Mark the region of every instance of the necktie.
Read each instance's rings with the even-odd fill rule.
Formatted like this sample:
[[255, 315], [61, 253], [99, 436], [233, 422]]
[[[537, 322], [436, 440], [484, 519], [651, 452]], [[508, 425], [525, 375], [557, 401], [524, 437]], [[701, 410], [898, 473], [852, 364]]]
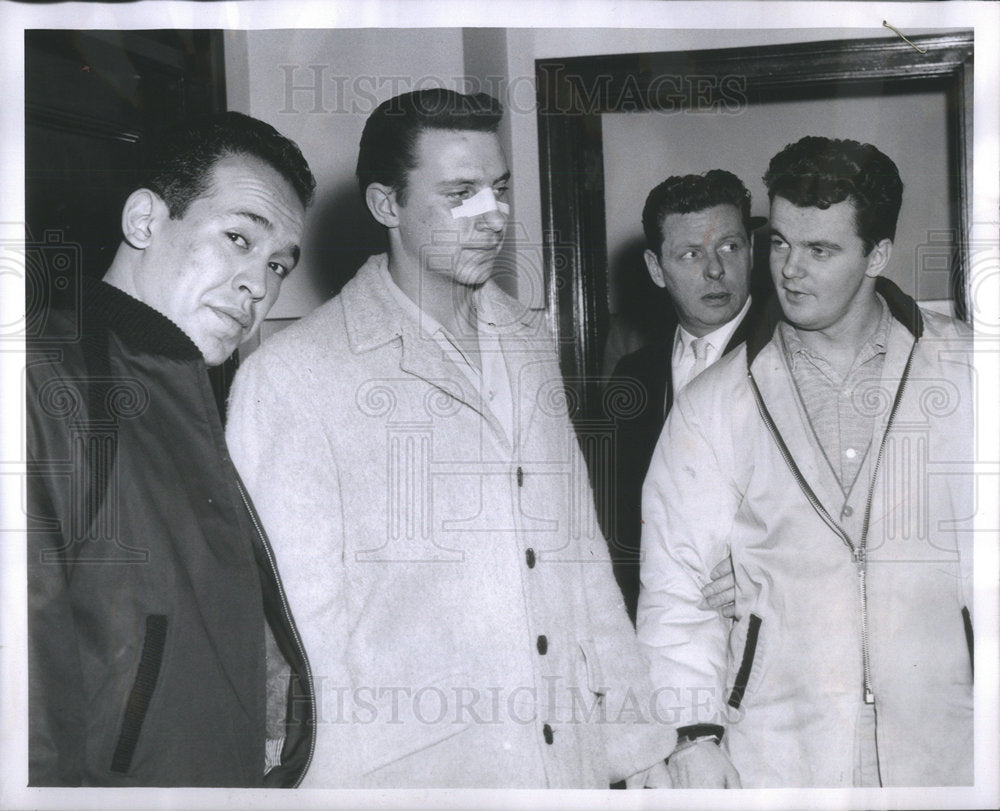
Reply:
[[707, 363], [707, 359], [709, 347], [708, 341], [703, 337], [698, 337], [693, 340], [691, 344], [691, 348], [695, 358], [695, 362], [690, 375], [688, 381], [692, 380], [705, 370]]

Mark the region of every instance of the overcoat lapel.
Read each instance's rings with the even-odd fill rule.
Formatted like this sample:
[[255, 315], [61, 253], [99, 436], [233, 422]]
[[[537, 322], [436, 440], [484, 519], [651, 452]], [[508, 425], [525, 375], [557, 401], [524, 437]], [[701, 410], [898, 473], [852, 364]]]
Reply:
[[461, 403], [473, 409], [487, 419], [496, 422], [479, 393], [473, 387], [466, 376], [453, 361], [447, 358], [436, 342], [427, 335], [418, 334], [418, 327], [405, 324], [402, 331], [402, 350], [400, 358], [400, 369], [403, 373], [414, 375], [440, 390]]
[[493, 428], [503, 434], [499, 423], [479, 394], [454, 362], [447, 358], [431, 335], [421, 332], [421, 327], [404, 313], [386, 286], [387, 260], [385, 255], [372, 256], [359, 270], [356, 279], [359, 284], [346, 286], [342, 293], [345, 323], [352, 352], [363, 353], [397, 340], [401, 346], [399, 367], [402, 374], [417, 377], [457, 401], [481, 414]]

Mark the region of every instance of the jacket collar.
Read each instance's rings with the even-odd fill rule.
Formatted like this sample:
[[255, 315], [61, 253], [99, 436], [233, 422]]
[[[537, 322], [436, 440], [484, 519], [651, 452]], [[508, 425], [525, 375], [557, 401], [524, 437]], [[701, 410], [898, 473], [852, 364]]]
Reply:
[[[792, 459], [794, 468], [831, 515], [838, 515], [846, 500], [856, 516], [864, 515], [866, 483], [871, 481], [872, 467], [888, 427], [893, 408], [882, 408], [874, 416], [871, 447], [852, 489], [846, 494], [824, 457], [824, 452], [810, 426], [807, 412], [796, 389], [788, 359], [777, 336], [773, 340], [765, 340], [752, 357], [748, 343], [749, 376], [752, 386], [756, 387], [776, 431]], [[889, 307], [890, 318], [882, 376], [882, 380], [893, 400], [901, 395], [908, 372], [910, 359], [923, 325], [915, 305], [893, 285], [889, 282], [877, 288]], [[762, 324], [772, 332], [777, 328], [778, 319]], [[758, 341], [763, 330], [758, 330], [752, 338]], [[771, 303], [780, 315], [776, 297]]]
[[387, 254], [378, 254], [370, 257], [341, 292], [348, 340], [352, 351], [356, 353], [366, 352], [402, 337], [404, 315], [383, 282], [382, 273], [388, 266]]
[[[81, 338], [87, 342], [101, 341], [107, 332], [113, 332], [125, 343], [139, 351], [185, 361], [202, 359], [202, 353], [189, 337], [173, 322], [158, 311], [115, 287], [86, 273], [81, 273], [79, 290], [71, 290], [54, 296], [51, 305], [52, 309], [64, 311], [74, 321], [79, 318]], [[44, 341], [48, 336], [43, 333], [35, 340]]]
[[[343, 302], [349, 343], [354, 352], [364, 352], [384, 345], [409, 333], [415, 333], [418, 327], [403, 312], [387, 287], [388, 258], [386, 254], [372, 255], [358, 271], [352, 282], [345, 286], [341, 294]], [[532, 325], [529, 314], [512, 299], [503, 293], [492, 283], [486, 283], [476, 303], [481, 311], [481, 319], [502, 334], [519, 333], [523, 327]]]
[[[503, 430], [487, 405], [462, 372], [444, 354], [433, 339], [420, 333], [420, 325], [401, 308], [387, 285], [392, 283], [387, 274], [388, 258], [383, 254], [370, 257], [340, 294], [350, 348], [353, 353], [363, 353], [396, 341], [400, 345], [399, 368], [403, 372], [417, 377], [477, 411], [501, 434]], [[506, 336], [514, 336], [519, 350], [530, 335], [524, 332], [524, 326], [531, 326], [530, 314], [491, 283], [486, 283], [476, 301], [481, 321], [498, 332], [513, 391], [523, 359], [512, 345], [505, 343]]]
[[[903, 325], [913, 336], [915, 340], [919, 340], [923, 332], [923, 318], [915, 301], [890, 280], [880, 276], [876, 280], [875, 289], [885, 300], [892, 317]], [[771, 341], [778, 324], [783, 317], [777, 295], [772, 293], [765, 305], [762, 316], [747, 338], [747, 363], [748, 369], [762, 349]]]

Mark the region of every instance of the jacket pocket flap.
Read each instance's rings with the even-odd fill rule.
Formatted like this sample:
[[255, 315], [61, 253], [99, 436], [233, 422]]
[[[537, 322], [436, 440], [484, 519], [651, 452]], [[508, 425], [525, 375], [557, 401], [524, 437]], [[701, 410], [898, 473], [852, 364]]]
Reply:
[[580, 645], [584, 658], [586, 666], [588, 689], [595, 694], [604, 695], [607, 691], [604, 672], [596, 643], [591, 639], [580, 640]]

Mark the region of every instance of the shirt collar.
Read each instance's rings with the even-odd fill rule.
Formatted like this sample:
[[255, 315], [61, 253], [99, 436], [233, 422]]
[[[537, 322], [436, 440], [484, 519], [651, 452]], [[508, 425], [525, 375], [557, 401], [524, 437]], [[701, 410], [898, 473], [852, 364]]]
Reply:
[[[702, 336], [713, 349], [723, 349], [727, 344], [751, 306], [751, 297], [748, 296], [741, 310], [731, 319], [721, 326], [706, 335]], [[678, 323], [674, 346], [674, 356], [676, 360], [682, 359], [689, 350], [690, 344], [697, 338]]]
[[[396, 284], [388, 270], [388, 262], [377, 267], [377, 272], [383, 279], [392, 297], [402, 310], [405, 316], [415, 324], [422, 333], [434, 339], [440, 349], [455, 362], [459, 361], [475, 373], [477, 377], [481, 375], [480, 370], [474, 365], [453, 336], [432, 316], [423, 310]], [[484, 337], [480, 330], [480, 338]], [[476, 325], [482, 328], [482, 323]]]
[[[880, 309], [879, 320], [875, 330], [871, 333], [858, 352], [855, 361], [855, 366], [862, 364], [879, 354], [885, 353], [891, 317], [890, 310], [881, 294], [875, 293]], [[822, 356], [808, 349], [802, 341], [796, 328], [787, 322], [783, 320], [778, 327], [786, 355], [793, 369], [800, 359], [808, 359], [814, 362], [817, 360], [826, 361]]]

